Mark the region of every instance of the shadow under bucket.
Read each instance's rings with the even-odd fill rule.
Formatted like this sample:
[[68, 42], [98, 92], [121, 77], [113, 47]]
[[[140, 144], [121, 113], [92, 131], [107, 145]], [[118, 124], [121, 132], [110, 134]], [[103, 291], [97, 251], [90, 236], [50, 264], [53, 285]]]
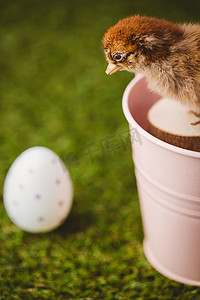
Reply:
[[135, 137], [132, 141], [133, 158], [135, 169], [145, 238], [143, 243], [145, 255], [152, 266], [162, 274], [173, 280], [186, 284], [200, 286], [200, 153], [193, 151], [180, 148], [164, 142], [156, 138], [147, 132], [147, 113], [149, 109], [160, 97], [148, 90], [145, 78], [139, 73], [129, 84], [126, 89], [123, 96], [123, 110], [126, 118], [129, 123], [131, 135], [136, 134], [139, 138], [139, 142]]

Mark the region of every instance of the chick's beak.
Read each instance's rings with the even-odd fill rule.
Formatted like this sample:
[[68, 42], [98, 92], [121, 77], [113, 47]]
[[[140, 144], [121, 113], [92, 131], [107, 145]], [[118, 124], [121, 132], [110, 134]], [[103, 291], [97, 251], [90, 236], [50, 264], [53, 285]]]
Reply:
[[111, 75], [115, 73], [116, 72], [121, 69], [121, 67], [113, 64], [109, 63], [107, 67], [106, 72], [107, 75]]

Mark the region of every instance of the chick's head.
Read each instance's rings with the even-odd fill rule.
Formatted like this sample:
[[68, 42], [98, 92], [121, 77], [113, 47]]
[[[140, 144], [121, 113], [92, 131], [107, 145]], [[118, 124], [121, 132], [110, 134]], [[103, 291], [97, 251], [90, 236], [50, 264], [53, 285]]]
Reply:
[[103, 46], [106, 57], [109, 64], [106, 71], [107, 74], [112, 74], [119, 70], [126, 70], [132, 72], [139, 72], [144, 71], [144, 69], [152, 63], [161, 60], [166, 59], [170, 53], [170, 48], [180, 37], [182, 33], [174, 24], [166, 21], [147, 17], [134, 16], [120, 20], [116, 25], [108, 29], [103, 38]]
[[103, 46], [106, 58], [109, 64], [106, 73], [111, 75], [119, 70], [125, 70], [130, 71], [137, 63], [138, 53], [137, 44], [133, 42], [133, 33], [128, 26], [128, 22], [124, 22], [120, 21], [119, 23], [109, 29], [105, 34], [103, 40]]

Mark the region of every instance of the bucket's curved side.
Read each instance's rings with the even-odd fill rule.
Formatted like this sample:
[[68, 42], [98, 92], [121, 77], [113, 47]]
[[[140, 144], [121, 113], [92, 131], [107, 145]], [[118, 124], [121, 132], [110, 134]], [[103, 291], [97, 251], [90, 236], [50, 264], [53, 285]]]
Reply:
[[[147, 101], [151, 97], [155, 97], [148, 92], [143, 75], [138, 75], [130, 83], [125, 91], [123, 98], [123, 107], [124, 113], [130, 125], [130, 134], [134, 130], [140, 134], [140, 143], [134, 138], [132, 145], [136, 176], [145, 237], [144, 242], [144, 251], [149, 262], [160, 272], [164, 275], [174, 280], [187, 284], [200, 286], [200, 188], [198, 183], [200, 176], [200, 153], [183, 149], [170, 145], [155, 138], [145, 131], [145, 122], [140, 126], [140, 119], [136, 121], [133, 117], [135, 107], [138, 114], [138, 108], [144, 107], [145, 103], [137, 105], [139, 101]], [[157, 98], [153, 98], [149, 100], [152, 103]], [[146, 117], [140, 113], [139, 118]]]

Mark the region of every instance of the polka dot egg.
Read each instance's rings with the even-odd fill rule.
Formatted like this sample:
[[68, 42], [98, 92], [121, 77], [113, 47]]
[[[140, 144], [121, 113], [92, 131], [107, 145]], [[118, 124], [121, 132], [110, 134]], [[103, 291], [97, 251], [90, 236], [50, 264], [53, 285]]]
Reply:
[[4, 188], [3, 195], [5, 208], [10, 219], [20, 228], [26, 231], [34, 233], [51, 231], [63, 223], [70, 211], [72, 205], [73, 193], [73, 188], [69, 173], [61, 159], [51, 150], [45, 147], [31, 147], [25, 151], [14, 161], [7, 174], [4, 184]]

